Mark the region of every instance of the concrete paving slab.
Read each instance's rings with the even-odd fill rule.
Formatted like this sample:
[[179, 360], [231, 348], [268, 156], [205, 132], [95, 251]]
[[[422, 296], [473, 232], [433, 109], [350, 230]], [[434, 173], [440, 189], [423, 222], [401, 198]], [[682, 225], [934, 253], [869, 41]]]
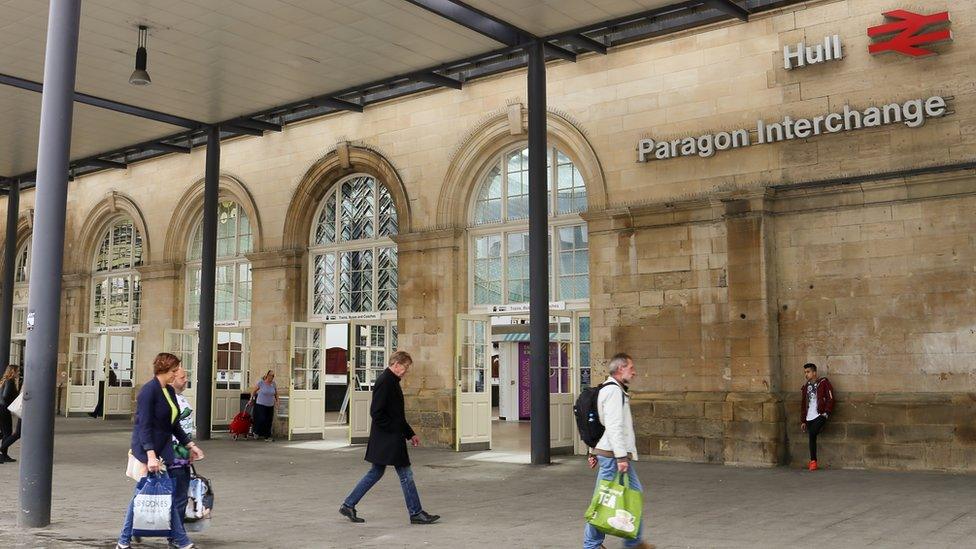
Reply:
[[[362, 447], [344, 447], [339, 433], [325, 441], [278, 442], [216, 440], [202, 443], [208, 458], [199, 465], [200, 472], [214, 480], [217, 502], [211, 528], [191, 537], [203, 548], [539, 548], [580, 548], [583, 516], [595, 479], [581, 458], [559, 457], [557, 464], [546, 467], [471, 458], [478, 455], [422, 448], [412, 452], [416, 479], [425, 508], [444, 517], [434, 526], [409, 526], [400, 489], [392, 470], [361, 503], [358, 509], [368, 522], [357, 526], [336, 513], [341, 500], [366, 470]], [[976, 476], [939, 474], [825, 470], [814, 473], [788, 468], [749, 469], [697, 464], [640, 461], [636, 466], [648, 491], [645, 518], [650, 539], [661, 548], [822, 548], [899, 547], [954, 548], [976, 547]], [[53, 525], [42, 530], [24, 531], [16, 527], [17, 464], [0, 464], [0, 548], [112, 547], [133, 487], [123, 474], [130, 429], [126, 422], [77, 418], [57, 420]], [[143, 547], [165, 548], [160, 540], [147, 540]], [[619, 547], [619, 541], [612, 539], [607, 547]]]

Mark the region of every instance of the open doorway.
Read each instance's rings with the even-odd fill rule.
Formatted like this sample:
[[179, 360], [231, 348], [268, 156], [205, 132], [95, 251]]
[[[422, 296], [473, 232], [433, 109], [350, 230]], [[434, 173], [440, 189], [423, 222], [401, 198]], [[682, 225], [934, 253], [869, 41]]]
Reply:
[[[491, 450], [511, 454], [527, 454], [530, 449], [531, 425], [531, 406], [529, 320], [526, 314], [498, 314], [478, 316], [463, 315], [459, 317], [457, 389], [457, 450]], [[554, 454], [577, 452], [578, 441], [572, 407], [580, 388], [590, 384], [589, 316], [587, 312], [551, 312], [549, 326], [549, 342], [550, 442]]]

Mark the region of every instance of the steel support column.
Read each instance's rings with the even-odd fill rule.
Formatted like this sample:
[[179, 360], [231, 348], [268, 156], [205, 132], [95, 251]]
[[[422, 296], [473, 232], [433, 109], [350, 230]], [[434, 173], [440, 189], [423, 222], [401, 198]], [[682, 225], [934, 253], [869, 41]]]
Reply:
[[214, 359], [214, 333], [217, 215], [219, 190], [220, 138], [219, 126], [211, 126], [208, 130], [202, 229], [202, 247], [200, 285], [199, 334], [196, 389], [197, 438], [201, 440], [209, 440], [211, 436], [212, 414], [212, 394]]
[[20, 469], [19, 524], [29, 527], [43, 527], [50, 524], [54, 433], [54, 401], [57, 372], [68, 172], [81, 0], [51, 0], [49, 9], [37, 161], [37, 178], [31, 271], [28, 303], [25, 381], [23, 389], [23, 415]]
[[[3, 293], [0, 299], [0, 360], [0, 364], [6, 365], [10, 354], [12, 323], [12, 315], [16, 265], [17, 235], [17, 226], [19, 214], [19, 205], [20, 183], [15, 180], [10, 186], [7, 201], [7, 211], [6, 230], [3, 255], [4, 259], [4, 269], [2, 274], [3, 288]], [[18, 365], [24, 367], [23, 363]]]
[[549, 305], [547, 155], [546, 87], [545, 44], [540, 40], [528, 46], [528, 140], [529, 162], [529, 246], [530, 312], [531, 464], [550, 464], [549, 330]]

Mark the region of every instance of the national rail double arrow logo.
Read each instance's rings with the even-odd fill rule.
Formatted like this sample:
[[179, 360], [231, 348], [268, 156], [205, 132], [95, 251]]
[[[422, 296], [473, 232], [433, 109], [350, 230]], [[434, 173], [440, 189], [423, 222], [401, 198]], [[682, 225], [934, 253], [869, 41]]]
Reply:
[[913, 57], [923, 57], [937, 53], [920, 46], [928, 46], [953, 40], [949, 27], [950, 21], [948, 12], [941, 12], [930, 15], [923, 15], [903, 10], [894, 10], [882, 14], [888, 19], [894, 21], [885, 24], [869, 28], [868, 35], [875, 40], [869, 47], [869, 51], [872, 55], [887, 52], [894, 52]]

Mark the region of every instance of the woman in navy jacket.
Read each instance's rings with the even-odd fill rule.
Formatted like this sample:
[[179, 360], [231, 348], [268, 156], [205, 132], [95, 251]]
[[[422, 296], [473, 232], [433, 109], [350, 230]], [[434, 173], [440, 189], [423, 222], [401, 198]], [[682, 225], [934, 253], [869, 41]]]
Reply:
[[[153, 363], [155, 377], [142, 387], [137, 397], [134, 427], [131, 440], [131, 455], [146, 467], [149, 473], [159, 473], [162, 464], [172, 464], [175, 456], [172, 442], [174, 438], [181, 444], [189, 448], [191, 461], [202, 459], [204, 455], [198, 446], [192, 442], [179, 423], [179, 410], [175, 391], [171, 386], [180, 364], [180, 359], [169, 353], [159, 353]], [[179, 510], [173, 508], [171, 523], [172, 529], [170, 543], [181, 549], [194, 548], [193, 543], [189, 540], [178, 516]], [[118, 549], [130, 548], [133, 525], [133, 508], [130, 502], [117, 545]]]

